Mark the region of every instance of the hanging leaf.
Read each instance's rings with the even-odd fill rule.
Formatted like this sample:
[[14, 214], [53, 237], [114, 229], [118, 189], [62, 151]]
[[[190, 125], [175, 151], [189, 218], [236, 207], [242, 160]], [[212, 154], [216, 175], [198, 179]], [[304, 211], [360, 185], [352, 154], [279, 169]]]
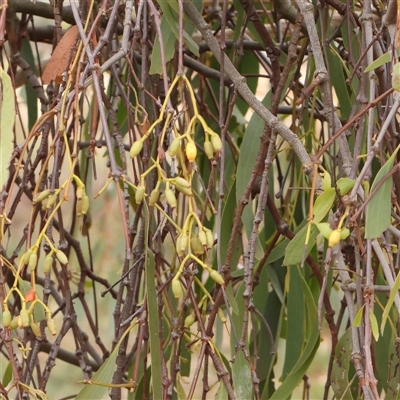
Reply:
[[[175, 52], [175, 44], [177, 40], [168, 23], [164, 16], [161, 20], [160, 28], [162, 36], [162, 40], [164, 49], [165, 63], [169, 62], [174, 56]], [[158, 33], [155, 39], [151, 57], [151, 64], [149, 73], [150, 75], [157, 74], [162, 75], [163, 71], [163, 64], [161, 56], [160, 43]]]
[[10, 159], [13, 149], [13, 139], [14, 135], [13, 131], [14, 127], [15, 111], [15, 103], [13, 87], [9, 76], [0, 66], [0, 141], [0, 190], [3, 188], [7, 181], [8, 177], [8, 168]]
[[353, 326], [358, 327], [361, 325], [362, 320], [363, 312], [365, 305], [364, 303], [362, 306], [357, 312], [353, 322]]
[[376, 342], [379, 338], [379, 330], [377, 320], [375, 314], [374, 314], [371, 309], [369, 316], [369, 318], [371, 325], [372, 332]]
[[392, 86], [396, 91], [400, 91], [400, 63], [396, 63], [393, 68], [392, 75]]
[[53, 53], [42, 75], [42, 80], [43, 84], [48, 84], [52, 81], [55, 81], [59, 85], [62, 81], [62, 77], [63, 73], [67, 71], [70, 63], [75, 46], [79, 36], [78, 28], [75, 24], [66, 32], [55, 48]]
[[351, 359], [352, 349], [352, 345], [351, 328], [348, 328], [346, 332], [342, 336], [339, 340], [336, 347], [335, 354], [334, 362], [332, 367], [332, 371], [331, 380], [332, 388], [337, 399], [347, 399], [352, 400], [353, 398], [350, 388], [349, 383], [349, 372]]
[[314, 206], [314, 216], [313, 221], [316, 223], [320, 222], [328, 213], [332, 208], [336, 195], [335, 190], [334, 188], [330, 188], [326, 190], [316, 199]]
[[[307, 223], [295, 236], [288, 245], [286, 249], [283, 265], [295, 265], [301, 263], [303, 258], [304, 249], [307, 233], [308, 227]], [[304, 256], [306, 258], [316, 243], [316, 237], [318, 236], [319, 232], [314, 223], [311, 227], [311, 229], [308, 243]]]
[[400, 273], [398, 273], [398, 274], [392, 288], [390, 292], [389, 298], [384, 310], [384, 312], [382, 316], [381, 327], [381, 332], [383, 335], [383, 333], [389, 313], [391, 309], [396, 295], [398, 295], [398, 292], [400, 288]]
[[355, 183], [355, 180], [348, 178], [340, 178], [336, 183], [336, 184], [341, 195], [344, 195], [348, 193], [353, 187]]
[[[371, 239], [379, 237], [390, 225], [391, 211], [391, 196], [393, 179], [391, 175], [383, 183], [367, 204], [366, 210], [365, 239]], [[390, 157], [378, 172], [371, 187], [371, 192], [372, 194], [375, 188], [388, 173], [392, 170], [399, 147], [398, 146]]]

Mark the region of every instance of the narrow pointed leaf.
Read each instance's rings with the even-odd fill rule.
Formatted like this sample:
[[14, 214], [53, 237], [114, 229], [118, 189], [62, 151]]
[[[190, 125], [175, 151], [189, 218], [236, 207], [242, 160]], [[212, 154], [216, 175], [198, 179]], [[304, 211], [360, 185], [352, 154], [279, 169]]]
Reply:
[[[365, 238], [370, 239], [379, 237], [390, 225], [391, 211], [391, 195], [393, 179], [391, 175], [379, 188], [370, 200], [366, 208], [366, 227]], [[399, 147], [398, 147], [387, 161], [381, 168], [377, 174], [371, 187], [371, 193], [373, 193], [374, 189], [384, 177], [387, 174], [392, 170]]]

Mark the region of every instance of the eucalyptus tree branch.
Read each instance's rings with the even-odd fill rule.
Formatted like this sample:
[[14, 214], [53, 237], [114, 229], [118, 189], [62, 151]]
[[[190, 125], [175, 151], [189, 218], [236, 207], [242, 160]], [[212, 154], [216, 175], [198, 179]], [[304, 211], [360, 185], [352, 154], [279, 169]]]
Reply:
[[[324, 114], [333, 132], [335, 132], [342, 127], [340, 120], [334, 110], [332, 99], [331, 85], [329, 80], [328, 73], [325, 63], [315, 22], [314, 17], [314, 6], [310, 3], [304, 0], [295, 0], [304, 18], [305, 23], [307, 27], [310, 44], [312, 49], [316, 67], [316, 70], [314, 76], [320, 87], [322, 99], [324, 104]], [[353, 160], [346, 137], [346, 131], [337, 138], [343, 162], [343, 172], [348, 176], [350, 175], [353, 164]]]
[[[274, 130], [286, 140], [291, 146], [301, 162], [307, 174], [311, 176], [313, 168], [311, 168], [312, 161], [307, 151], [298, 137], [284, 124], [265, 107], [255, 96], [251, 91], [242, 75], [241, 76], [228, 57], [224, 55], [224, 68], [226, 75], [231, 79], [235, 89], [255, 112], [264, 120], [268, 127]], [[203, 38], [210, 48], [219, 63], [221, 61], [221, 54], [220, 47], [208, 25], [204, 20], [192, 2], [188, 0], [184, 0], [184, 8], [186, 13], [200, 32]]]
[[[30, 0], [19, 0], [9, 2], [8, 11], [15, 13], [23, 13], [41, 17], [44, 18], [54, 20], [54, 10], [52, 6], [48, 3], [40, 2], [34, 2]], [[70, 24], [75, 24], [75, 20], [70, 6], [64, 6], [62, 12], [62, 20]]]

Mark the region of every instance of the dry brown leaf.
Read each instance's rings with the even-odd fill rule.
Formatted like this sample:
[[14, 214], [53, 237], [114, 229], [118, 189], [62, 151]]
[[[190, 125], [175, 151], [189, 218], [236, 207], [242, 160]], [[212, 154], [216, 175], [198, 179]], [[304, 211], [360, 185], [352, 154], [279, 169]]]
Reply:
[[78, 38], [78, 30], [77, 26], [72, 26], [64, 35], [54, 50], [50, 59], [46, 66], [44, 71], [42, 75], [42, 80], [43, 84], [49, 84], [53, 79], [57, 84], [61, 83], [62, 75], [67, 69], [70, 63], [71, 58], [76, 42]]

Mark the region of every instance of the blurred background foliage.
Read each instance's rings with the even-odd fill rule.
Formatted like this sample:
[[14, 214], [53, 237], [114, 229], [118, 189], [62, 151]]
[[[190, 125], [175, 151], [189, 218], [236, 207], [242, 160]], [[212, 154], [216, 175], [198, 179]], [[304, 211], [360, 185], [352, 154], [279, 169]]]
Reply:
[[2, 0], [0, 23], [1, 60], [0, 77], [1, 190], [0, 205], [1, 238], [0, 281], [1, 314], [0, 395], [5, 398], [152, 399], [310, 399], [399, 399], [400, 229], [399, 115], [399, 84], [397, 4], [395, 0], [254, 1], [246, 0], [107, 0], [51, 1]]

